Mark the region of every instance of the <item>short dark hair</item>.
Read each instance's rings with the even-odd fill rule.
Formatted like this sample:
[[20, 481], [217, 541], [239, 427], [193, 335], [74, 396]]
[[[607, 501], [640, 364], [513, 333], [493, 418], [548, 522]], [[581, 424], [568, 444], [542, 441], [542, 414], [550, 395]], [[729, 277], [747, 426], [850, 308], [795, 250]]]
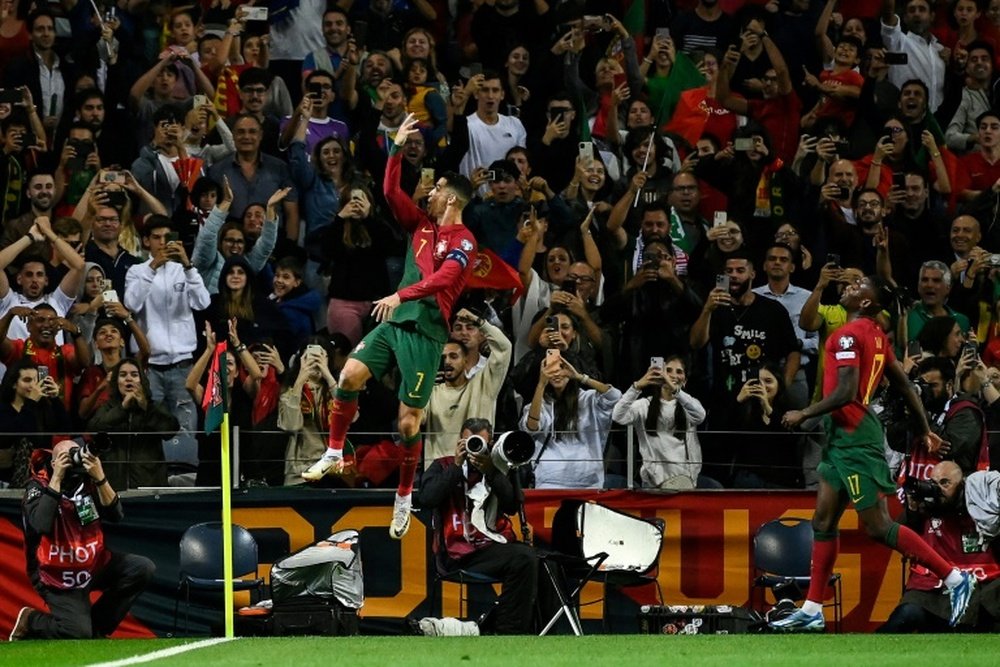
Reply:
[[992, 117], [1000, 120], [1000, 111], [995, 110], [991, 108], [983, 112], [976, 117], [975, 123], [977, 128], [985, 118]]
[[173, 224], [170, 218], [164, 215], [158, 214], [152, 214], [145, 221], [142, 228], [142, 238], [149, 238], [154, 230], [167, 228], [165, 229], [173, 230]]
[[461, 203], [460, 208], [464, 208], [473, 197], [474, 190], [470, 180], [466, 177], [458, 173], [451, 171], [446, 171], [440, 176], [446, 181], [446, 187], [452, 190]]
[[322, 77], [323, 78], [328, 78], [334, 85], [336, 82], [336, 78], [334, 74], [326, 70], [320, 69], [315, 69], [308, 74], [304, 80], [304, 88], [307, 88], [309, 83], [311, 83], [314, 79]]
[[296, 256], [284, 256], [275, 265], [274, 269], [275, 273], [280, 270], [285, 270], [291, 272], [297, 279], [304, 279], [304, 265]]
[[743, 260], [747, 262], [750, 269], [754, 269], [755, 263], [753, 259], [743, 246], [726, 255], [725, 258], [726, 263], [730, 260]]
[[239, 76], [238, 81], [238, 85], [240, 89], [259, 84], [269, 88], [271, 82], [271, 76], [268, 71], [261, 68], [252, 67], [243, 71]]
[[985, 50], [989, 55], [991, 65], [995, 59], [995, 51], [992, 45], [986, 41], [977, 39], [975, 40], [965, 47], [966, 52], [970, 55], [973, 50]]
[[956, 377], [956, 369], [954, 363], [950, 360], [943, 357], [936, 356], [932, 356], [922, 360], [917, 367], [917, 375], [918, 377], [930, 372], [935, 371], [940, 372], [943, 382], [953, 382]]
[[915, 79], [910, 79], [904, 82], [898, 87], [901, 92], [905, 87], [912, 85], [916, 85], [920, 87], [923, 91], [926, 99], [929, 100], [930, 99], [929, 90], [928, 86], [923, 80], [914, 78]]
[[483, 431], [488, 432], [491, 441], [493, 437], [493, 426], [489, 419], [476, 417], [471, 417], [464, 421], [460, 430], [463, 431], [467, 430], [473, 433], [478, 433]]
[[786, 243], [781, 241], [774, 241], [765, 248], [764, 256], [765, 260], [767, 256], [773, 248], [779, 248], [785, 250], [789, 253], [793, 263], [796, 261], [796, 254], [794, 249]]
[[856, 54], [860, 57], [864, 50], [864, 47], [860, 40], [852, 35], [841, 35], [837, 42], [838, 45], [844, 43], [848, 44], [856, 49]]
[[462, 351], [463, 355], [468, 356], [469, 350], [467, 345], [461, 341], [453, 337], [449, 337], [444, 345], [453, 344], [459, 347]]
[[33, 30], [35, 23], [39, 18], [46, 17], [50, 18], [54, 25], [56, 16], [53, 12], [46, 8], [38, 9], [28, 14], [26, 21], [27, 29], [29, 33]]
[[172, 104], [164, 104], [152, 114], [152, 121], [154, 126], [164, 121], [170, 121], [176, 123], [183, 123], [184, 119], [184, 114], [179, 107]]

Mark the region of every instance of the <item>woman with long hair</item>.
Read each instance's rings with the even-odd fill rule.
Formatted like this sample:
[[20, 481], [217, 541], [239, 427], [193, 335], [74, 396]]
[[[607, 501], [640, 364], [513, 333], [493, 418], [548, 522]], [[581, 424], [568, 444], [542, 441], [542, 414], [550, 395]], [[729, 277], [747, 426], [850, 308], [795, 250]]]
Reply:
[[305, 483], [300, 474], [326, 451], [333, 397], [337, 384], [334, 376], [333, 349], [329, 341], [319, 337], [312, 337], [299, 351], [285, 376], [285, 387], [279, 399], [278, 412], [278, 428], [289, 433], [285, 454], [285, 485], [296, 485]]
[[640, 476], [643, 488], [674, 489], [691, 489], [697, 487], [702, 458], [701, 448], [696, 429], [705, 420], [706, 412], [699, 400], [683, 390], [687, 379], [685, 362], [680, 356], [675, 355], [650, 366], [646, 373], [632, 384], [612, 410], [612, 418], [616, 423], [635, 426], [642, 461]]
[[210, 305], [203, 314], [203, 321], [207, 321], [217, 330], [227, 330], [229, 320], [235, 320], [240, 339], [249, 344], [268, 339], [276, 341], [284, 359], [289, 357], [294, 348], [289, 326], [277, 305], [263, 294], [256, 285], [256, 275], [246, 258], [241, 255], [233, 255], [224, 262], [218, 281], [218, 293], [213, 295]]
[[329, 226], [323, 229], [316, 239], [319, 253], [329, 266], [330, 279], [327, 295], [329, 301], [325, 320], [328, 331], [344, 333], [353, 345], [360, 341], [364, 333], [363, 326], [371, 310], [372, 303], [390, 292], [389, 276], [386, 268], [387, 244], [391, 243], [390, 234], [378, 215], [373, 196], [366, 188], [356, 187], [351, 190], [350, 199], [338, 212]]
[[525, 407], [519, 426], [535, 438], [536, 448], [533, 463], [536, 488], [558, 489], [575, 488], [599, 489], [604, 487], [605, 474], [604, 453], [612, 421], [611, 416], [614, 405], [623, 397], [619, 390], [578, 371], [563, 357], [550, 354], [541, 364], [539, 378], [530, 404]]
[[801, 435], [789, 432], [781, 424], [782, 417], [791, 407], [783, 372], [777, 364], [768, 361], [761, 365], [756, 375], [749, 378], [736, 397], [739, 405], [738, 426], [740, 437], [732, 443], [732, 474], [731, 487], [736, 488], [803, 488], [803, 452]]
[[173, 437], [179, 429], [179, 421], [164, 405], [153, 401], [148, 378], [138, 360], [124, 357], [111, 371], [109, 400], [100, 406], [86, 426], [89, 431], [111, 433], [112, 447], [101, 456], [105, 472], [113, 488], [120, 490], [132, 489], [142, 486], [164, 487], [168, 485], [167, 470], [162, 441]]
[[69, 424], [70, 419], [59, 396], [59, 388], [53, 377], [47, 374], [43, 379], [39, 379], [39, 368], [31, 358], [23, 358], [8, 366], [0, 387], [0, 480], [12, 487], [22, 488], [29, 478], [28, 465], [33, 449], [51, 447], [57, 440], [52, 434], [57, 429], [65, 429]]

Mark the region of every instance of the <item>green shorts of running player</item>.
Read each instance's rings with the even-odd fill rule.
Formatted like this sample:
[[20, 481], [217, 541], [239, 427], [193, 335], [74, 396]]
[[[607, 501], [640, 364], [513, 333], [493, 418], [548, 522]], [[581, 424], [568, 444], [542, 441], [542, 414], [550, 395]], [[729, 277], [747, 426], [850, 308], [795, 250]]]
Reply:
[[402, 379], [398, 393], [399, 401], [410, 407], [424, 409], [429, 402], [436, 374], [439, 367], [444, 343], [427, 337], [409, 326], [409, 322], [401, 324], [383, 322], [377, 326], [356, 346], [349, 356], [365, 364], [375, 378], [379, 378], [392, 367], [394, 359], [401, 373]]
[[852, 433], [834, 424], [829, 415], [823, 419], [828, 436], [828, 444], [823, 450], [822, 460], [817, 470], [820, 476], [837, 491], [846, 491], [856, 510], [861, 511], [878, 504], [882, 494], [892, 494], [895, 489], [884, 455], [883, 434], [880, 422], [870, 412]]

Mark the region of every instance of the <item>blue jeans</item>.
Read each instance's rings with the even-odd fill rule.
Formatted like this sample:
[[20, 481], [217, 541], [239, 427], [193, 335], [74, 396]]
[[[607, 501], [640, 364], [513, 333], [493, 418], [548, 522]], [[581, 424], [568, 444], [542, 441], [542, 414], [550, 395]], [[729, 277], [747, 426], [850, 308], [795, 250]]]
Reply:
[[195, 434], [197, 427], [197, 416], [193, 401], [185, 386], [186, 378], [191, 367], [189, 362], [163, 370], [149, 368], [148, 375], [153, 401], [163, 401], [165, 406], [178, 420], [180, 429], [174, 437], [163, 441], [164, 455], [168, 462], [179, 461], [198, 466], [198, 452]]

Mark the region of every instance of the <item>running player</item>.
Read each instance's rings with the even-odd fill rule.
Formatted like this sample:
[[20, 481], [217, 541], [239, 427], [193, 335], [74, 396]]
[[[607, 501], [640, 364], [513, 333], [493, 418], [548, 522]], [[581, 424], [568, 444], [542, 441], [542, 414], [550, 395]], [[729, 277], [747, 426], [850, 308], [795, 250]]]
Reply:
[[883, 452], [883, 434], [880, 422], [866, 407], [884, 372], [891, 384], [905, 396], [916, 429], [929, 451], [938, 451], [945, 443], [930, 431], [920, 400], [894, 356], [890, 342], [874, 318], [882, 311], [881, 287], [870, 278], [861, 278], [845, 287], [840, 301], [848, 313], [848, 322], [831, 335], [825, 345], [825, 363], [822, 400], [801, 410], [788, 411], [782, 422], [788, 428], [798, 427], [804, 420], [823, 416], [828, 439], [818, 471], [820, 479], [816, 508], [812, 522], [814, 534], [809, 590], [802, 608], [787, 617], [770, 624], [772, 628], [784, 631], [822, 631], [825, 626], [822, 603], [839, 549], [838, 524], [849, 501], [853, 503], [869, 537], [917, 560], [946, 582], [951, 602], [951, 625], [955, 625], [964, 613], [976, 582], [972, 574], [953, 568], [912, 530], [893, 521], [889, 516], [884, 496], [895, 490]]
[[463, 176], [449, 172], [442, 175], [428, 197], [427, 212], [420, 210], [400, 188], [401, 150], [408, 137], [418, 132], [417, 119], [410, 113], [398, 129], [391, 147], [384, 180], [385, 197], [397, 221], [412, 236], [398, 292], [374, 302], [373, 314], [379, 324], [355, 347], [341, 372], [331, 411], [328, 447], [322, 458], [301, 474], [303, 478], [313, 481], [344, 470], [343, 450], [348, 428], [356, 413], [358, 393], [371, 376], [381, 377], [395, 360], [402, 377], [399, 392], [398, 432], [405, 450], [390, 528], [390, 536], [398, 540], [407, 532], [410, 522], [411, 495], [415, 470], [421, 454], [420, 426], [424, 409], [429, 401], [444, 344], [449, 336], [448, 324], [453, 306], [471, 273], [476, 255], [476, 242], [473, 235], [462, 223], [462, 210], [472, 197], [472, 184]]

